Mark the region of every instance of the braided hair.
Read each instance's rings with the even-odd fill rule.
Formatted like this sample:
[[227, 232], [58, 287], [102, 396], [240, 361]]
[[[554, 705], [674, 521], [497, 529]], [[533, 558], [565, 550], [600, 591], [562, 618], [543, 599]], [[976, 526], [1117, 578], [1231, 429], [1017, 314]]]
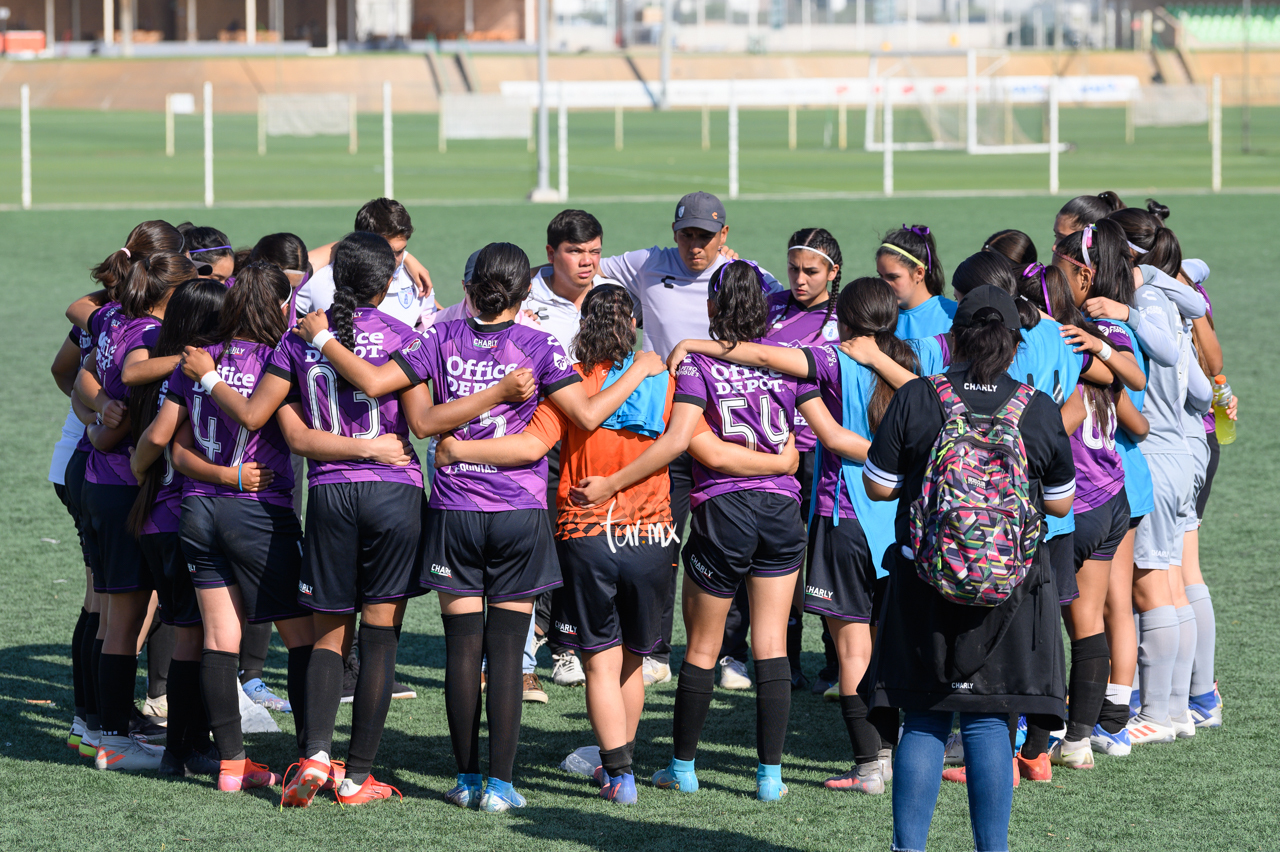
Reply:
[[840, 291], [840, 280], [843, 270], [842, 254], [838, 242], [830, 232], [822, 228], [804, 228], [793, 233], [788, 240], [788, 251], [801, 248], [809, 249], [825, 257], [829, 265], [828, 271], [835, 270], [835, 276], [829, 283], [830, 296], [824, 318], [823, 325], [830, 321], [836, 309], [836, 304]]
[[349, 350], [354, 352], [356, 347], [353, 320], [354, 311], [358, 305], [369, 303], [373, 298], [386, 291], [396, 267], [395, 257], [387, 240], [379, 235], [367, 232], [353, 232], [345, 237], [333, 248], [332, 261], [335, 290], [330, 316], [337, 340]]

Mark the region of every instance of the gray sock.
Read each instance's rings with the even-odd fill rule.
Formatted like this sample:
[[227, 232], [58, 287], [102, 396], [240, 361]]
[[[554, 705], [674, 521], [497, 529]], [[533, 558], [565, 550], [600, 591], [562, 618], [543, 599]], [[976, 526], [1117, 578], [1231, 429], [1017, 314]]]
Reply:
[[1179, 645], [1172, 678], [1169, 705], [1170, 717], [1180, 717], [1187, 711], [1197, 642], [1197, 627], [1194, 609], [1189, 605], [1176, 609], [1179, 626]]
[[1214, 663], [1216, 636], [1216, 621], [1211, 597], [1207, 586], [1202, 583], [1186, 586], [1186, 594], [1195, 613], [1197, 632], [1195, 659], [1189, 693], [1194, 697], [1213, 691], [1215, 677], [1214, 670]]
[[1141, 717], [1148, 721], [1166, 724], [1169, 718], [1169, 698], [1172, 686], [1173, 674], [1180, 644], [1179, 623], [1175, 608], [1170, 604], [1139, 614], [1141, 627], [1138, 660], [1138, 668], [1140, 675]]

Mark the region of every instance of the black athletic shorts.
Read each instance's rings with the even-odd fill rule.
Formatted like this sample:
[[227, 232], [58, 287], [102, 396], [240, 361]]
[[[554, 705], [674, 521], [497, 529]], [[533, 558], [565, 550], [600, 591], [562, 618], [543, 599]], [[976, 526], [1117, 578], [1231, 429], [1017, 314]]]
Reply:
[[139, 490], [138, 486], [110, 485], [84, 482], [82, 494], [82, 526], [93, 577], [94, 592], [101, 594], [114, 594], [138, 591], [150, 591], [153, 587], [151, 575], [144, 562], [138, 541], [127, 529], [127, 519]]
[[83, 530], [83, 488], [85, 481], [85, 472], [89, 455], [88, 451], [75, 451], [69, 460], [64, 475], [65, 486], [60, 496], [74, 522], [86, 567], [92, 565]]
[[1046, 547], [1058, 594], [1060, 605], [1066, 605], [1079, 597], [1079, 591], [1075, 575], [1076, 569], [1073, 533], [1069, 532], [1041, 544]]
[[255, 624], [311, 615], [297, 600], [302, 561], [302, 530], [291, 506], [281, 506], [245, 498], [190, 495], [182, 500], [180, 539], [193, 585], [197, 590], [238, 585], [246, 620]]
[[1220, 446], [1216, 436], [1216, 432], [1211, 432], [1206, 435], [1209, 449], [1209, 459], [1206, 469], [1204, 482], [1199, 491], [1196, 498], [1196, 512], [1199, 519], [1203, 521], [1205, 511], [1220, 459]]
[[162, 623], [182, 627], [201, 625], [202, 619], [187, 563], [180, 542], [180, 534], [176, 532], [162, 532], [143, 535], [140, 539], [140, 547], [145, 561], [151, 573], [159, 604], [158, 614]]
[[423, 587], [456, 596], [483, 596], [495, 602], [533, 597], [563, 584], [551, 524], [545, 509], [526, 509], [491, 512], [446, 509], [428, 512], [424, 527], [420, 582]]
[[690, 532], [682, 553], [687, 576], [706, 592], [716, 597], [731, 598], [747, 575], [766, 577], [783, 576], [799, 571], [806, 545], [805, 530], [798, 501], [787, 495], [761, 491], [749, 490], [718, 495], [705, 501], [692, 511]]
[[1075, 530], [1073, 534], [1073, 545], [1077, 570], [1088, 560], [1110, 561], [1129, 529], [1129, 506], [1126, 493], [1122, 487], [1120, 492], [1100, 506], [1086, 512], [1075, 514]]
[[867, 540], [857, 519], [852, 517], [841, 518], [837, 526], [831, 517], [815, 516], [810, 523], [807, 576], [804, 593], [804, 611], [844, 621], [869, 623], [873, 617], [876, 571]]
[[553, 594], [551, 641], [586, 652], [596, 652], [621, 644], [634, 654], [645, 656], [653, 652], [662, 640], [662, 612], [671, 570], [670, 547], [657, 542], [624, 538], [622, 542], [606, 533], [556, 541], [564, 585]]
[[418, 584], [417, 561], [422, 523], [423, 488], [408, 483], [373, 481], [334, 483], [309, 488], [306, 515], [306, 543], [301, 580], [297, 588], [297, 601], [310, 610], [333, 613], [354, 613], [365, 604], [395, 601], [424, 593]]

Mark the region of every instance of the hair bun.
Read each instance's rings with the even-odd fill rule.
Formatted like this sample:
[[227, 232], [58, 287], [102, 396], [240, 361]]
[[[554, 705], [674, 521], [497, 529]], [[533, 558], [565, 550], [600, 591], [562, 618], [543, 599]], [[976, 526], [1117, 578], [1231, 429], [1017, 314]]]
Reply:
[[1168, 219], [1170, 215], [1170, 209], [1166, 206], [1161, 204], [1154, 199], [1148, 197], [1146, 204], [1148, 212], [1159, 218], [1162, 222]]

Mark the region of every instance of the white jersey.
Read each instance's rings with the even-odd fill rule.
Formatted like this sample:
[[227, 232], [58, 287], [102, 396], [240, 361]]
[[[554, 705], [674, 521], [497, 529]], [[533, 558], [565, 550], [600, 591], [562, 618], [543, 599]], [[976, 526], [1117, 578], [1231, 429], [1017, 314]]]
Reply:
[[85, 427], [76, 416], [73, 410], [69, 409], [68, 414], [63, 424], [60, 437], [54, 448], [48, 480], [54, 484], [65, 485], [65, 470], [81, 438], [85, 433]]
[[[377, 309], [416, 330], [430, 324], [429, 319], [436, 311], [434, 293], [420, 296], [415, 282], [402, 263], [397, 269], [385, 298]], [[295, 300], [296, 311], [300, 316], [315, 310], [327, 310], [332, 306], [335, 289], [332, 266], [328, 265], [316, 271], [298, 290]]]
[[[520, 309], [529, 311], [537, 316], [540, 329], [553, 335], [575, 364], [578, 360], [572, 348], [572, 343], [581, 323], [581, 312], [573, 302], [558, 295], [551, 289], [550, 282], [554, 273], [552, 267], [545, 267], [533, 275], [529, 294]], [[598, 275], [593, 278], [592, 287], [605, 283], [619, 283]]]
[[[711, 275], [727, 260], [719, 255], [708, 268], [699, 273], [689, 270], [675, 247], [655, 247], [601, 259], [600, 268], [604, 277], [615, 280], [625, 286], [637, 303], [636, 316], [643, 325], [643, 348], [666, 358], [678, 342], [684, 339], [707, 339], [709, 332], [707, 309], [708, 288]], [[762, 269], [766, 282], [774, 293], [784, 288], [772, 275]]]

